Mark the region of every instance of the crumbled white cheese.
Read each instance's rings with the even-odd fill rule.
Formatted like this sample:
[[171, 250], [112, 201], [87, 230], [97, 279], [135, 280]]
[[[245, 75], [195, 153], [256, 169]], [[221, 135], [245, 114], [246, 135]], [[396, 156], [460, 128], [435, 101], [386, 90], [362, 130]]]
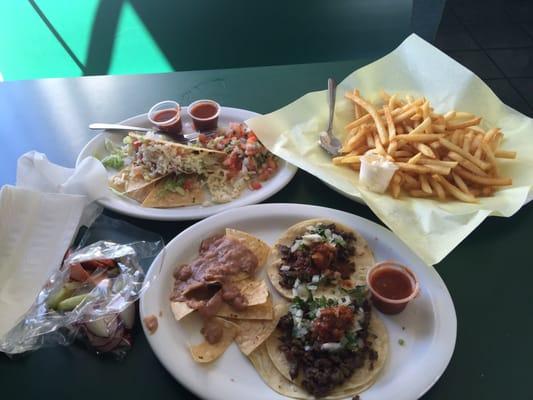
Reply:
[[301, 240], [296, 240], [292, 246], [291, 247], [290, 251], [292, 252], [296, 252], [300, 247], [303, 243], [303, 241]]
[[302, 236], [302, 240], [304, 244], [308, 246], [309, 245], [313, 243], [322, 242], [324, 241], [324, 238], [320, 235], [315, 233], [313, 234], [307, 234]]
[[280, 271], [286, 271], [290, 270], [290, 266], [286, 265], [282, 265], [280, 268]]
[[312, 278], [311, 282], [314, 283], [318, 283], [320, 280], [320, 275], [313, 275]]
[[321, 346], [321, 350], [330, 351], [336, 351], [341, 349], [342, 347], [343, 346], [339, 343], [335, 342], [330, 342], [328, 343], [323, 343]]

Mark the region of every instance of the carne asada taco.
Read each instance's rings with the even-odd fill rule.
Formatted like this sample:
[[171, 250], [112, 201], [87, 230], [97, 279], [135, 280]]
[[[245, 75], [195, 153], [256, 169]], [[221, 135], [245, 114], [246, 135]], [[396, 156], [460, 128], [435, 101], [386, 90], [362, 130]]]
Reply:
[[388, 355], [388, 336], [385, 326], [372, 312], [366, 286], [357, 286], [340, 299], [322, 297], [303, 300], [298, 297], [285, 307], [286, 312], [281, 318], [276, 329], [263, 345], [250, 355], [250, 359], [266, 383], [279, 393], [296, 398], [323, 398], [332, 399], [352, 396], [363, 391], [374, 383], [385, 363]]
[[310, 294], [316, 296], [342, 296], [339, 288], [353, 288], [357, 284], [363, 284], [368, 270], [375, 262], [372, 252], [364, 238], [354, 230], [336, 222], [325, 219], [313, 219], [304, 221], [290, 227], [274, 246], [273, 259], [267, 270], [268, 277], [273, 285], [281, 295], [290, 300], [297, 296], [305, 298]]

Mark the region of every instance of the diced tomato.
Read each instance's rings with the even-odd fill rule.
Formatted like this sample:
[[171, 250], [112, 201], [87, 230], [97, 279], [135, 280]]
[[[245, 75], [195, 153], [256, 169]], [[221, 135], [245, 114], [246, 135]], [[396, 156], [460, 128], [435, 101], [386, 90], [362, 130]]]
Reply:
[[208, 135], [206, 135], [202, 133], [200, 133], [198, 137], [198, 141], [201, 143], [205, 145], [207, 144], [209, 140], [207, 136]]
[[248, 137], [248, 141], [253, 143], [257, 141], [257, 138], [255, 134], [253, 133], [251, 133]]
[[111, 259], [99, 259], [98, 262], [99, 263], [104, 266], [110, 268], [112, 268], [116, 266], [116, 264], [115, 260]]
[[77, 263], [75, 264], [71, 264], [70, 267], [70, 279], [76, 281], [80, 282], [84, 282], [89, 278], [90, 274], [83, 268], [81, 264]]
[[244, 135], [244, 128], [242, 124], [240, 123], [230, 123], [229, 128], [234, 132], [237, 137], [240, 137]]
[[250, 186], [250, 189], [254, 190], [258, 190], [262, 188], [262, 184], [256, 181], [252, 181], [249, 186]]
[[268, 169], [261, 172], [258, 177], [260, 181], [264, 181], [268, 180], [271, 174], [272, 173], [269, 173]]
[[183, 187], [185, 190], [191, 190], [193, 188], [194, 184], [194, 180], [190, 178], [186, 178], [184, 182]]
[[138, 150], [142, 143], [141, 141], [137, 140], [133, 142], [132, 145], [136, 151], [137, 150]]

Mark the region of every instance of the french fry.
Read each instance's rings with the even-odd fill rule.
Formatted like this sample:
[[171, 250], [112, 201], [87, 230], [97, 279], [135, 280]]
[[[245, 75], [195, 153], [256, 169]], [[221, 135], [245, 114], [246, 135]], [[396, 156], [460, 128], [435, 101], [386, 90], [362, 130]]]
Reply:
[[498, 168], [497, 161], [490, 146], [490, 145], [485, 142], [484, 141], [481, 145], [482, 151], [485, 153], [487, 161], [491, 164], [494, 175], [499, 176], [499, 170]]
[[415, 146], [419, 151], [421, 153], [425, 156], [430, 158], [432, 159], [436, 159], [436, 155], [435, 154], [430, 147], [423, 143], [417, 143]]
[[464, 192], [465, 193], [470, 194], [470, 191], [468, 187], [461, 177], [455, 173], [452, 172], [452, 178], [460, 190]]
[[425, 198], [432, 197], [433, 195], [432, 193], [428, 193], [421, 190], [413, 189], [415, 190], [409, 190], [408, 192], [411, 197]]
[[446, 161], [440, 160], [426, 159], [422, 159], [418, 162], [423, 165], [433, 165], [445, 167], [450, 168], [454, 168], [458, 165], [458, 161]]
[[473, 174], [460, 166], [455, 168], [455, 172], [464, 179], [479, 184], [487, 186], [508, 186], [512, 185], [512, 178], [503, 178], [483, 177]]
[[428, 179], [433, 190], [436, 193], [439, 200], [444, 200], [446, 199], [446, 195], [444, 190], [440, 183], [432, 176]]
[[389, 99], [388, 103], [388, 107], [390, 111], [394, 110], [396, 108], [397, 104], [397, 94], [393, 94]]
[[[399, 150], [394, 153], [394, 154], [396, 158], [404, 158], [408, 157], [409, 158], [413, 156], [414, 154], [415, 153], [405, 150]], [[391, 142], [391, 145], [395, 143], [397, 144], [398, 142], [394, 141], [396, 142]]]
[[376, 126], [379, 137], [382, 144], [388, 144], [388, 135], [383, 125], [383, 123], [375, 107], [358, 96], [352, 96], [352, 100], [359, 105], [368, 112], [368, 113], [373, 119]]
[[489, 168], [490, 166], [491, 165], [473, 156], [469, 153], [466, 152], [461, 148], [444, 138], [440, 138], [439, 140], [441, 144], [450, 150], [458, 154], [477, 165], [479, 167], [484, 170]]
[[360, 163], [360, 155], [347, 155], [343, 156], [339, 156], [332, 158], [332, 162], [336, 165], [345, 164]]
[[473, 135], [472, 131], [468, 131], [465, 135], [462, 148], [465, 152], [470, 153], [470, 147], [473, 139]]
[[400, 182], [401, 184], [401, 175], [400, 175], [396, 173], [392, 178], [391, 181], [391, 193], [393, 197], [397, 199], [399, 197], [401, 189]]
[[381, 91], [382, 105], [376, 106], [362, 97], [356, 88], [344, 96], [354, 102], [354, 120], [345, 126], [347, 132], [340, 155], [331, 160], [335, 165], [346, 166], [356, 171], [360, 169], [361, 157], [369, 150], [373, 150], [386, 159], [394, 163], [398, 168], [391, 181], [388, 191], [392, 197], [399, 198], [403, 190], [409, 196], [422, 198], [453, 199], [464, 202], [474, 203], [479, 201], [476, 197], [492, 195], [498, 187], [512, 185], [512, 178], [499, 177], [498, 158], [516, 159], [516, 152], [499, 148], [503, 138], [501, 130], [495, 127], [486, 131], [480, 127], [481, 117], [467, 112], [452, 110], [444, 114], [436, 113], [427, 99], [408, 96], [403, 100], [396, 94], [391, 94]]
[[422, 153], [420, 152], [410, 158], [407, 162], [410, 164], [417, 164], [418, 160], [422, 157]]
[[387, 124], [388, 134], [389, 140], [393, 139], [396, 135], [396, 130], [389, 107], [390, 106], [384, 105], [383, 108]]
[[402, 174], [402, 177], [406, 187], [410, 189], [416, 189], [420, 188], [420, 184], [416, 178], [407, 173], [403, 173], [400, 171], [396, 173], [398, 173]]
[[460, 155], [454, 152], [448, 152], [448, 157], [458, 162], [460, 165], [468, 170], [473, 173], [482, 176], [488, 176], [488, 174], [473, 163], [468, 160], [467, 160]]
[[441, 185], [444, 190], [449, 194], [459, 200], [465, 202], [472, 203], [476, 203], [479, 201], [475, 197], [469, 194], [465, 193], [442, 177], [438, 175], [433, 175], [432, 178]]
[[433, 191], [428, 181], [427, 176], [428, 175], [423, 174], [419, 175], [419, 176], [421, 190], [428, 194], [432, 194], [433, 192]]
[[[365, 113], [363, 109], [356, 103], [354, 103], [354, 110], [355, 118], [356, 120], [363, 116]], [[358, 89], [354, 89], [354, 96], [360, 96], [359, 91]]]
[[498, 150], [497, 149], [494, 153], [494, 154], [496, 158], [515, 159], [517, 154], [516, 151]]
[[381, 142], [380, 137], [376, 134], [374, 134], [373, 136], [375, 146], [378, 153], [384, 156], [387, 154]]
[[444, 134], [414, 134], [410, 133], [410, 134], [403, 135], [399, 135], [395, 136], [392, 140], [402, 140], [412, 142], [430, 142], [444, 138]]
[[452, 110], [453, 111], [450, 111], [445, 114], [444, 115], [444, 119], [447, 121], [453, 120], [456, 116], [456, 112]]
[[[357, 131], [357, 133], [348, 139], [348, 140], [343, 146], [341, 150], [342, 153], [347, 153], [354, 150], [356, 147], [365, 142], [366, 138], [366, 132], [367, 130], [363, 128], [365, 127], [360, 127]], [[353, 132], [357, 128], [354, 128]]]
[[469, 120], [455, 124], [447, 124], [447, 125], [446, 129], [452, 131], [458, 129], [463, 129], [472, 126], [477, 125], [481, 122], [481, 118], [480, 117], [476, 117]]

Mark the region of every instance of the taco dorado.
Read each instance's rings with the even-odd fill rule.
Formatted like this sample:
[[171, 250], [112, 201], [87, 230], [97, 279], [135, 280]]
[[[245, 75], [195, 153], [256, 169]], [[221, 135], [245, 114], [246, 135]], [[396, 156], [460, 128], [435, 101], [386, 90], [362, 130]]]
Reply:
[[[146, 207], [172, 207], [189, 205], [199, 203], [203, 200], [198, 183], [198, 175], [208, 173], [220, 165], [221, 161], [225, 156], [224, 152], [198, 147], [188, 146], [158, 138], [130, 133], [124, 140], [125, 145], [121, 150], [122, 160], [126, 159], [128, 164], [109, 180], [110, 187], [127, 196], [142, 203]], [[180, 180], [192, 182], [189, 186], [176, 185]]]
[[350, 397], [365, 390], [375, 382], [386, 361], [388, 354], [388, 334], [382, 322], [373, 314], [368, 299], [366, 286], [357, 286], [339, 299], [322, 297], [303, 300], [298, 297], [285, 309], [286, 313], [281, 318], [276, 329], [268, 339], [250, 355], [251, 361], [265, 382], [279, 393], [290, 397], [306, 399], [317, 398], [332, 399]]
[[315, 297], [324, 295], [338, 297], [342, 295], [338, 288], [352, 288], [357, 284], [364, 284], [368, 269], [375, 263], [372, 252], [364, 238], [354, 230], [333, 221], [325, 219], [312, 219], [295, 224], [286, 231], [274, 246], [273, 259], [267, 270], [268, 276], [273, 285], [281, 295], [288, 299], [298, 296], [305, 298], [311, 292]]

